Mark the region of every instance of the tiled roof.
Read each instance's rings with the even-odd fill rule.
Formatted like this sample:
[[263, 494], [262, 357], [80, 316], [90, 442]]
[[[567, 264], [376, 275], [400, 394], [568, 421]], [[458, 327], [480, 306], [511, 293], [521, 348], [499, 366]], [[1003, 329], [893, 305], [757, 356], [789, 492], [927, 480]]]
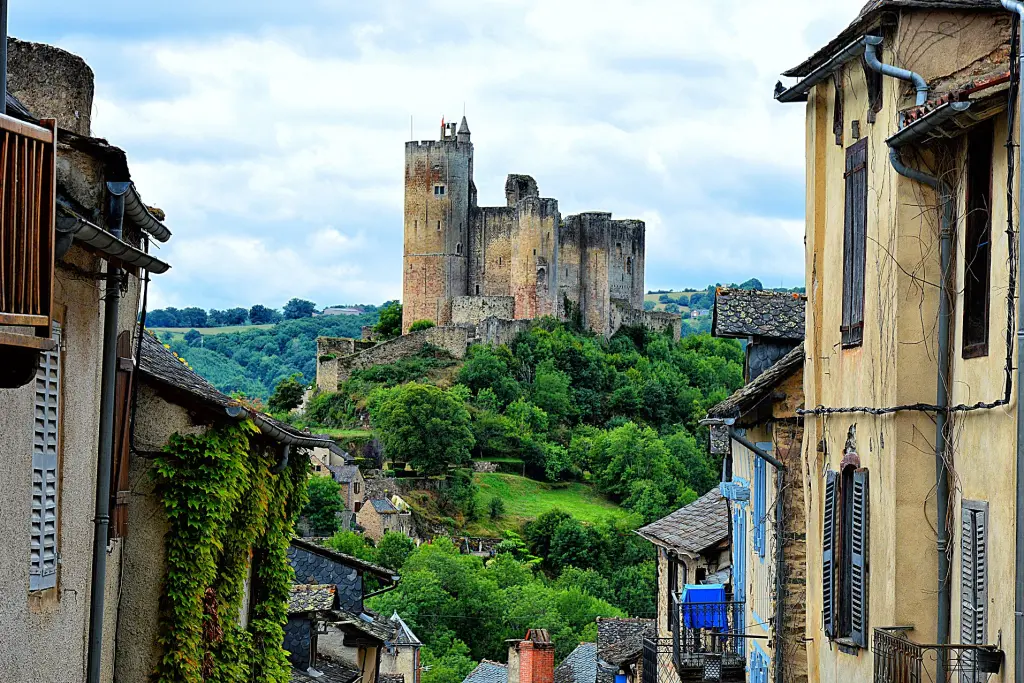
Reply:
[[484, 660], [464, 679], [463, 683], [509, 683], [508, 672], [507, 665], [487, 660]]
[[656, 629], [655, 620], [649, 619], [627, 618], [598, 618], [597, 623], [598, 628], [597, 647], [597, 654], [598, 660], [616, 666], [635, 657], [642, 651], [644, 637], [654, 637]]
[[343, 483], [348, 483], [356, 480], [359, 476], [359, 467], [356, 465], [341, 465], [339, 466], [329, 466], [328, 468], [331, 472], [336, 482]]
[[310, 676], [307, 672], [292, 668], [290, 683], [308, 683], [314, 681], [318, 683], [352, 683], [360, 678], [361, 672], [353, 667], [327, 659], [322, 655], [318, 655], [315, 669], [324, 675], [318, 677]]
[[758, 376], [754, 380], [738, 390], [727, 399], [709, 409], [708, 416], [719, 418], [735, 417], [745, 413], [758, 405], [761, 401], [770, 396], [776, 387], [795, 372], [803, 367], [804, 359], [804, 344], [801, 343], [767, 370]]
[[139, 369], [148, 378], [174, 391], [179, 395], [225, 415], [247, 416], [253, 420], [262, 434], [274, 440], [307, 448], [324, 447], [345, 458], [352, 458], [336, 445], [330, 437], [314, 435], [300, 431], [267, 415], [248, 408], [219, 391], [210, 383], [187, 366], [185, 362], [164, 346], [153, 334], [146, 331], [142, 334], [141, 355]]
[[554, 683], [595, 683], [597, 676], [597, 645], [593, 643], [581, 643], [573, 652], [568, 655], [554, 671]]
[[395, 571], [350, 555], [338, 552], [320, 545], [298, 538], [293, 538], [290, 544], [296, 547], [311, 552], [338, 563], [375, 574], [379, 577], [388, 580], [394, 580], [397, 575]]
[[326, 618], [328, 622], [344, 630], [353, 629], [382, 643], [390, 641], [395, 637], [395, 625], [388, 620], [373, 612], [366, 610], [360, 615], [347, 610], [337, 608], [329, 611]]
[[405, 678], [404, 674], [396, 673], [382, 673], [378, 675], [378, 683], [405, 683]]
[[298, 584], [292, 586], [288, 601], [288, 613], [290, 614], [329, 610], [335, 605], [336, 589], [334, 585], [324, 584]]
[[691, 554], [698, 554], [728, 539], [729, 535], [729, 511], [727, 501], [721, 494], [719, 488], [716, 487], [692, 503], [638, 530], [638, 534], [656, 544], [664, 547]]
[[384, 499], [374, 499], [368, 501], [379, 514], [394, 514], [398, 513], [398, 509], [392, 504], [390, 500]]
[[779, 339], [802, 340], [805, 334], [804, 328], [806, 297], [796, 294], [765, 291], [733, 289], [720, 289], [717, 293], [714, 309], [712, 329], [715, 336], [744, 338], [751, 336]]
[[396, 625], [397, 632], [395, 638], [392, 642], [396, 644], [405, 645], [422, 645], [422, 643], [410, 628], [399, 615], [396, 610], [390, 618], [390, 621]]
[[857, 18], [835, 38], [799, 65], [782, 74], [789, 77], [803, 77], [826, 62], [837, 52], [856, 40], [876, 24], [883, 12], [903, 9], [936, 10], [942, 9], [968, 11], [987, 10], [1002, 10], [1001, 0], [870, 0], [863, 8]]

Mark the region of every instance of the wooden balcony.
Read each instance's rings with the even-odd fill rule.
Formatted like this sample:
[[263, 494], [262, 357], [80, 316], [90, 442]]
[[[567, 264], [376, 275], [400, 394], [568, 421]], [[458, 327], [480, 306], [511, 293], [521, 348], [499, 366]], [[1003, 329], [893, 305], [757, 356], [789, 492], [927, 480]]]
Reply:
[[15, 346], [33, 349], [52, 348], [51, 333], [54, 270], [56, 175], [56, 121], [44, 120], [40, 127], [0, 114], [0, 346]]

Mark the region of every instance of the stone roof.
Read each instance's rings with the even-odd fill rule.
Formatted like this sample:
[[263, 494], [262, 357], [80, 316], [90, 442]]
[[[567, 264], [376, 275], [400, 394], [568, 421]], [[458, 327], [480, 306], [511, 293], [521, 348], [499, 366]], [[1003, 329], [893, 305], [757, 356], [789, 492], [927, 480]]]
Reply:
[[361, 672], [357, 669], [342, 663], [327, 659], [322, 655], [318, 655], [315, 670], [324, 675], [317, 677], [311, 676], [307, 672], [292, 668], [290, 683], [308, 683], [314, 681], [321, 683], [352, 683], [360, 678]]
[[887, 11], [908, 10], [958, 10], [962, 11], [997, 10], [1003, 11], [1000, 0], [870, 0], [862, 9], [857, 18], [835, 38], [799, 65], [788, 70], [783, 75], [789, 77], [803, 77], [826, 62], [836, 53], [859, 38], [876, 25], [881, 16]]
[[395, 635], [395, 625], [380, 615], [369, 610], [365, 610], [361, 615], [341, 608], [337, 608], [328, 611], [326, 621], [343, 630], [355, 630], [382, 643], [391, 641]]
[[757, 337], [791, 340], [803, 340], [805, 333], [805, 317], [806, 297], [798, 294], [736, 289], [719, 289], [716, 296], [713, 317], [712, 329], [715, 336], [736, 338]]
[[139, 369], [147, 378], [174, 392], [176, 396], [193, 404], [198, 404], [226, 417], [251, 418], [264, 436], [281, 443], [288, 443], [305, 448], [327, 448], [347, 459], [352, 458], [336, 445], [330, 437], [313, 435], [296, 429], [267, 415], [244, 406], [221, 392], [187, 365], [184, 361], [168, 349], [151, 333], [143, 331]]
[[696, 555], [729, 539], [729, 508], [726, 500], [721, 494], [719, 487], [716, 487], [692, 503], [638, 530], [638, 534], [657, 545], [692, 555]]
[[396, 673], [380, 673], [378, 676], [378, 683], [405, 683], [405, 678], [404, 674]]
[[774, 389], [783, 381], [803, 367], [804, 359], [804, 344], [801, 343], [767, 370], [758, 376], [754, 380], [738, 390], [727, 399], [709, 409], [708, 416], [718, 418], [736, 417], [748, 412], [773, 393]]
[[398, 572], [347, 554], [341, 553], [312, 542], [299, 538], [293, 538], [290, 543], [294, 546], [341, 564], [363, 571], [368, 572], [386, 580], [394, 581]]
[[656, 633], [655, 619], [627, 618], [598, 618], [597, 622], [598, 630], [596, 649], [598, 660], [616, 666], [633, 658], [642, 651], [644, 637], [655, 637]]
[[288, 614], [330, 610], [334, 605], [336, 594], [336, 589], [334, 585], [324, 584], [297, 584], [292, 586], [288, 601]]
[[379, 514], [398, 514], [398, 509], [387, 499], [380, 499], [376, 498], [368, 501]]
[[399, 645], [407, 645], [418, 646], [423, 644], [395, 610], [389, 620], [396, 625], [396, 633], [395, 638], [392, 642]]
[[482, 660], [478, 666], [464, 679], [463, 683], [509, 683], [508, 676], [508, 670], [506, 665], [488, 660]]
[[328, 466], [329, 471], [331, 472], [335, 480], [340, 483], [347, 483], [355, 481], [359, 476], [359, 467], [356, 465], [341, 465], [339, 466]]
[[554, 683], [595, 683], [597, 678], [597, 645], [593, 643], [582, 643], [564, 659], [554, 671]]

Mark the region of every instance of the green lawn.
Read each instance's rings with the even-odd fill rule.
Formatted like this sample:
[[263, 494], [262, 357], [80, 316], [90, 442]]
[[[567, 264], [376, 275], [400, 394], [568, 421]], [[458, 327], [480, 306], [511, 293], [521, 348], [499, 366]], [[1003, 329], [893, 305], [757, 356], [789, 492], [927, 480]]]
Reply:
[[[644, 300], [647, 301], [653, 302], [657, 305], [654, 310], [663, 312], [666, 304], [662, 304], [658, 301], [661, 294], [646, 294]], [[680, 290], [666, 293], [669, 297], [675, 299], [684, 294], [687, 295], [698, 293], [697, 290]], [[680, 309], [680, 313], [684, 315], [689, 314], [689, 307], [683, 306]]]
[[545, 512], [558, 508], [573, 515], [582, 521], [593, 522], [612, 516], [626, 516], [627, 512], [595, 490], [592, 486], [580, 483], [550, 484], [536, 481], [516, 475], [493, 473], [477, 473], [474, 478], [480, 489], [480, 500], [485, 507], [491, 497], [498, 496], [505, 501], [505, 517], [495, 522], [485, 518], [466, 529], [468, 534], [480, 536], [497, 536], [505, 529], [516, 529], [522, 522], [534, 519]]
[[[273, 324], [264, 324], [262, 325], [251, 325], [229, 326], [202, 328], [195, 328], [199, 332], [204, 335], [214, 335], [248, 330], [253, 329], [268, 329], [273, 327]], [[185, 327], [164, 327], [160, 328], [147, 328], [151, 331], [157, 333], [170, 332], [176, 337], [184, 334], [193, 328]]]
[[342, 429], [315, 427], [310, 427], [310, 430], [315, 433], [330, 436], [336, 439], [348, 439], [369, 438], [372, 434], [371, 430], [353, 429]]

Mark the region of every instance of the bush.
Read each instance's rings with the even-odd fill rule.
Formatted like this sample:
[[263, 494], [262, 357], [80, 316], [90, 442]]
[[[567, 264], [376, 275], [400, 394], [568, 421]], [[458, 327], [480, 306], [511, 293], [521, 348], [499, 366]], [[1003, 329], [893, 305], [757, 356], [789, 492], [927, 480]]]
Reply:
[[409, 331], [410, 333], [428, 329], [436, 327], [436, 325], [433, 321], [426, 319], [414, 321], [410, 326]]
[[306, 389], [300, 381], [301, 375], [297, 373], [289, 377], [281, 380], [277, 385], [273, 394], [269, 400], [268, 407], [271, 412], [288, 412], [300, 406]]
[[403, 312], [403, 308], [401, 303], [397, 301], [387, 302], [380, 310], [378, 322], [373, 329], [382, 339], [389, 339], [399, 336], [401, 332]]
[[308, 502], [303, 510], [303, 514], [309, 522], [314, 534], [324, 536], [334, 534], [339, 528], [337, 513], [343, 512], [344, 506], [340, 496], [340, 485], [330, 477], [322, 476], [312, 476], [308, 484]]
[[505, 503], [503, 499], [497, 496], [493, 496], [490, 500], [488, 505], [490, 520], [496, 520], [504, 516], [506, 509]]

